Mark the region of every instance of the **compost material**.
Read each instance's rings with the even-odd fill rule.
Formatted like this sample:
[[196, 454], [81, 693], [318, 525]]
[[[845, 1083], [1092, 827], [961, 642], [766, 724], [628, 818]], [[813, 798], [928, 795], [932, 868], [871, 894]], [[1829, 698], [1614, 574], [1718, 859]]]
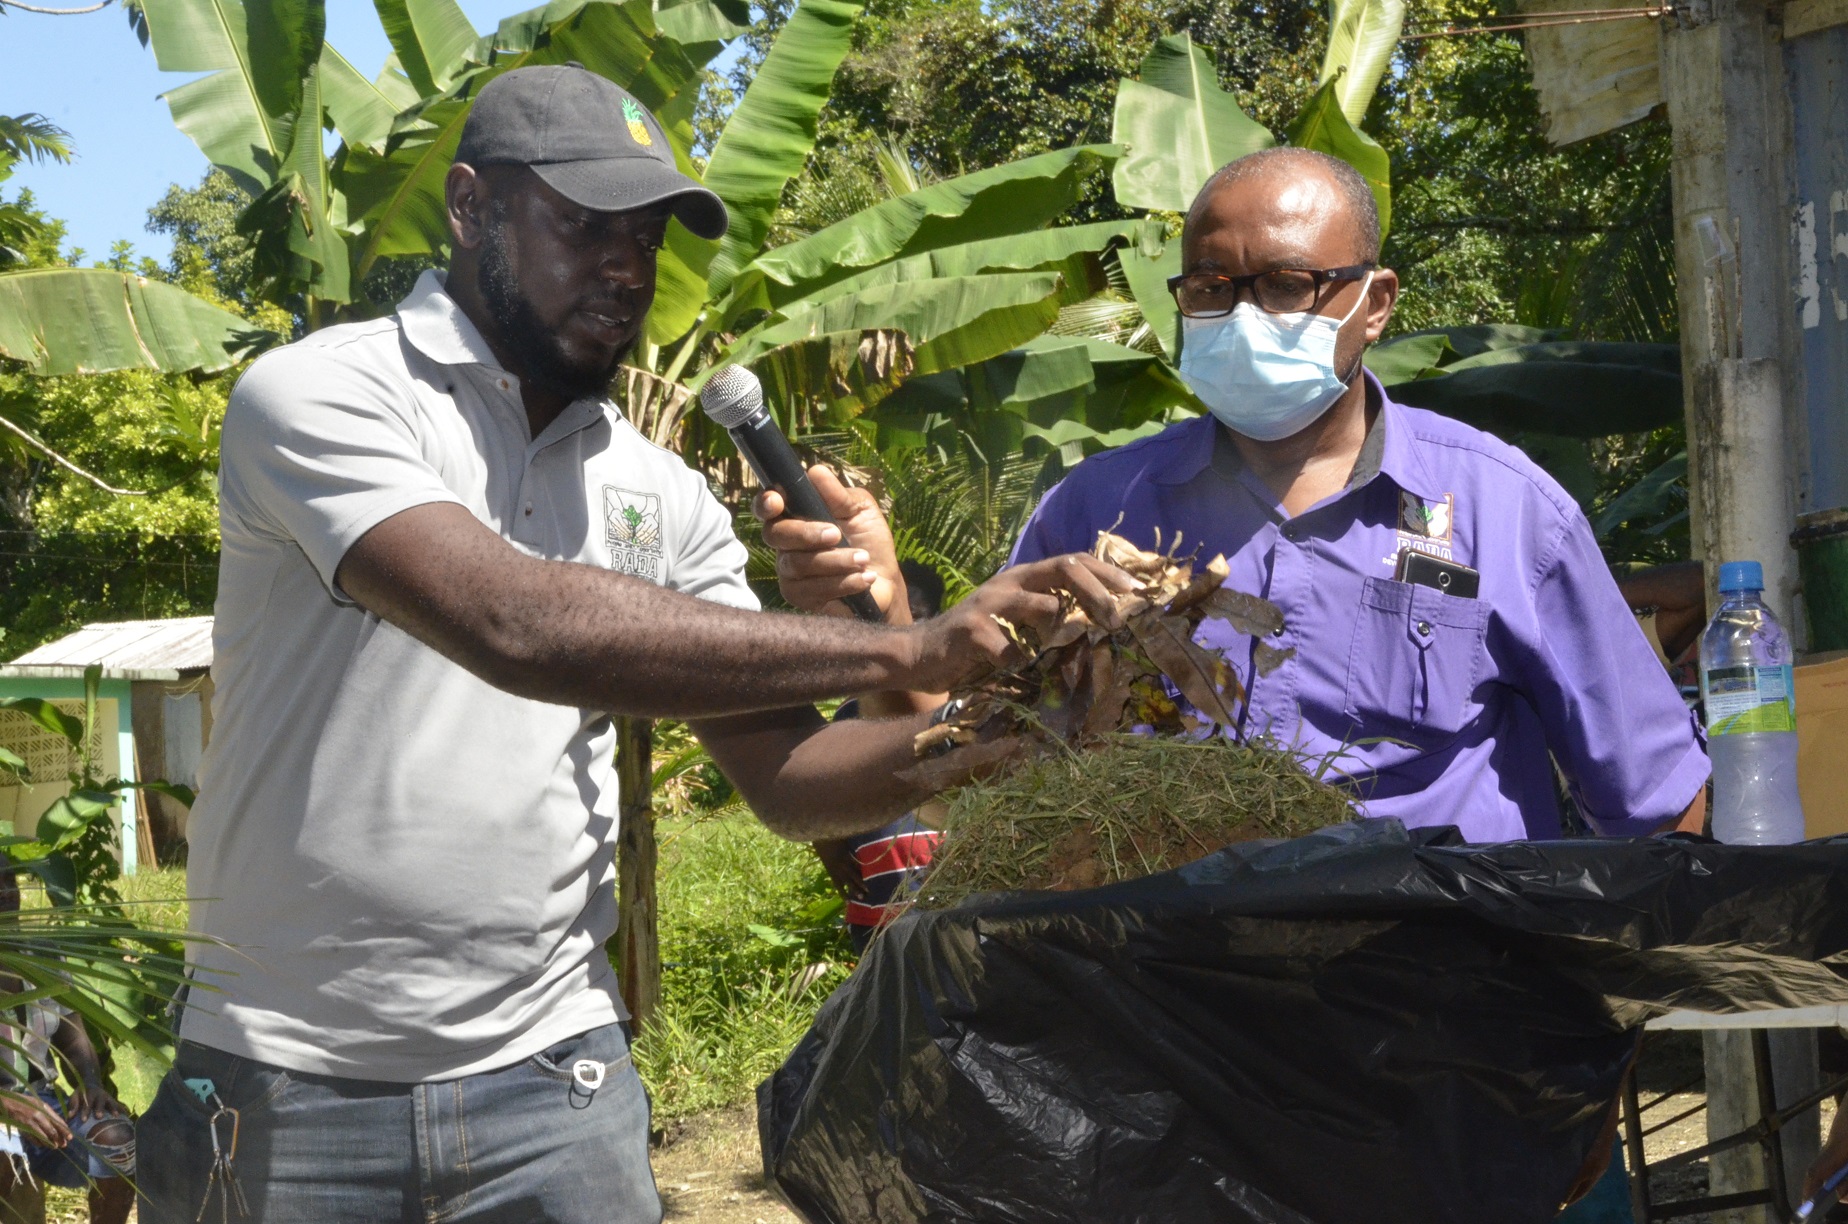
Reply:
[[[967, 774], [975, 753], [987, 775], [956, 790], [922, 902], [941, 907], [982, 891], [1083, 889], [1171, 869], [1238, 841], [1293, 836], [1353, 818], [1346, 796], [1319, 779], [1327, 762], [1307, 761], [1268, 742], [1242, 742], [1237, 717], [1247, 694], [1226, 659], [1192, 640], [1201, 620], [1218, 617], [1261, 640], [1255, 664], [1261, 673], [1289, 656], [1262, 641], [1284, 625], [1281, 611], [1262, 598], [1224, 588], [1228, 567], [1220, 555], [1198, 568], [1175, 539], [1166, 551], [1145, 551], [1105, 531], [1093, 551], [1131, 576], [1137, 587], [1114, 597], [1118, 628], [1096, 626], [1069, 596], [1045, 636], [1000, 621], [1022, 651], [1022, 663], [955, 694], [954, 715], [918, 736], [916, 777], [934, 787]], [[964, 749], [939, 760], [935, 754], [946, 745]]]
[[1728, 847], [1689, 838], [1463, 845], [1452, 829], [1405, 830], [1393, 821], [1358, 821], [1287, 841], [1237, 844], [1180, 869], [1097, 889], [978, 898], [952, 909], [912, 910], [886, 932], [758, 1098], [768, 1181], [812, 1224], [1172, 1224], [1184, 1222], [1443, 1224], [1547, 1224], [1596, 1138], [1644, 1019], [1675, 1006], [1721, 1012], [1848, 1001], [1848, 837], [1787, 847]]
[[[1064, 746], [1086, 747], [1117, 732], [1138, 729], [1167, 735], [1202, 734], [1218, 729], [1235, 735], [1245, 692], [1226, 659], [1192, 640], [1202, 619], [1221, 619], [1258, 638], [1267, 637], [1285, 625], [1280, 609], [1264, 599], [1222, 587], [1229, 569], [1222, 555], [1195, 569], [1194, 558], [1177, 556], [1178, 536], [1167, 552], [1147, 552], [1108, 532], [1100, 532], [1094, 554], [1126, 571], [1138, 586], [1113, 598], [1121, 626], [1111, 631], [1093, 623], [1068, 594], [1054, 625], [1043, 635], [996, 618], [1022, 652], [1023, 662], [952, 694], [954, 715], [918, 735], [915, 748], [923, 761], [911, 774], [933, 787], [964, 777], [974, 758], [967, 752], [932, 761], [935, 751], [946, 745], [970, 748], [988, 765]], [[1260, 674], [1268, 673], [1294, 652], [1259, 643], [1254, 661]]]
[[1199, 741], [1117, 733], [1092, 740], [1083, 751], [1047, 748], [952, 794], [940, 844], [919, 900], [928, 907], [951, 906], [978, 892], [1083, 889], [1172, 869], [1237, 842], [1266, 838], [1288, 838], [1354, 818], [1347, 794], [1317, 777], [1316, 763], [1262, 741], [1246, 744], [1216, 737]]

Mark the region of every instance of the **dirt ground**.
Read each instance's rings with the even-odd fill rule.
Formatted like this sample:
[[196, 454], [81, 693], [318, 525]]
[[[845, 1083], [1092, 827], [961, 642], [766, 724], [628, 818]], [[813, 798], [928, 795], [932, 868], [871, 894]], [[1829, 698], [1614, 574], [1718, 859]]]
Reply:
[[[1643, 1057], [1638, 1093], [1644, 1105], [1644, 1128], [1658, 1125], [1690, 1110], [1695, 1112], [1645, 1137], [1645, 1153], [1651, 1164], [1708, 1143], [1703, 1085], [1662, 1097], [1700, 1077], [1703, 1069], [1699, 1034], [1681, 1032], [1666, 1039], [1652, 1040]], [[1651, 1201], [1657, 1205], [1704, 1196], [1708, 1189], [1706, 1162], [1697, 1162], [1650, 1175]], [[1735, 1217], [1723, 1214], [1677, 1217], [1677, 1224], [1723, 1224]], [[1826, 1101], [1821, 1105], [1820, 1132], [1826, 1136], [1833, 1119], [1835, 1103]]]
[[799, 1224], [798, 1218], [764, 1190], [754, 1106], [742, 1105], [669, 1124], [654, 1155], [654, 1170], [667, 1221], [689, 1224]]

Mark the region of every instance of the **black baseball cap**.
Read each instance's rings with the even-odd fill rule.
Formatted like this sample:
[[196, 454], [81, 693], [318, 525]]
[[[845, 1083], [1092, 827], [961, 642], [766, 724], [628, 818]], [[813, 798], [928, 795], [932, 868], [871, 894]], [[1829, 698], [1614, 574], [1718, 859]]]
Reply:
[[713, 240], [725, 234], [729, 220], [721, 198], [678, 170], [672, 150], [658, 121], [628, 92], [602, 76], [572, 64], [524, 67], [504, 73], [480, 90], [465, 124], [454, 160], [469, 165], [515, 164], [528, 166], [552, 188], [576, 204], [599, 211], [625, 211], [669, 201], [674, 216], [696, 236]]

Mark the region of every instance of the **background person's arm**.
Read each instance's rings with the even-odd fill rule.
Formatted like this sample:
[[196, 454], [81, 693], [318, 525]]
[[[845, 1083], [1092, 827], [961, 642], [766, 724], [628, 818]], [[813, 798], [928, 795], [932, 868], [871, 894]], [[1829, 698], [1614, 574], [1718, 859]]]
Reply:
[[1703, 565], [1698, 560], [1650, 567], [1626, 574], [1617, 578], [1619, 588], [1632, 608], [1651, 607], [1656, 610], [1656, 632], [1668, 660], [1673, 663], [1681, 659], [1698, 637], [1706, 622], [1706, 588]]

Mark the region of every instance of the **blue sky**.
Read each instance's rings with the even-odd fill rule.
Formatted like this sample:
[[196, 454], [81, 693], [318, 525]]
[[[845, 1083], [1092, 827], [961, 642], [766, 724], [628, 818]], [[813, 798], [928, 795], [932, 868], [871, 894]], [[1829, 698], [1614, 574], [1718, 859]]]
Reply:
[[[129, 239], [140, 253], [166, 260], [170, 245], [166, 238], [145, 232], [146, 213], [172, 183], [196, 185], [207, 165], [194, 144], [175, 128], [160, 94], [191, 77], [157, 70], [152, 52], [140, 45], [117, 6], [96, 13], [71, 17], [52, 17], [10, 10], [0, 17], [0, 42], [6, 49], [6, 71], [0, 74], [0, 114], [43, 113], [71, 133], [78, 154], [72, 164], [21, 166], [1, 188], [10, 198], [19, 187], [31, 187], [41, 207], [69, 224], [67, 244], [84, 248], [89, 260], [105, 256], [114, 240]], [[327, 38], [355, 65], [372, 76], [391, 52], [370, 0], [327, 0]], [[479, 30], [494, 28], [502, 17], [531, 6], [532, 0], [459, 0]]]

